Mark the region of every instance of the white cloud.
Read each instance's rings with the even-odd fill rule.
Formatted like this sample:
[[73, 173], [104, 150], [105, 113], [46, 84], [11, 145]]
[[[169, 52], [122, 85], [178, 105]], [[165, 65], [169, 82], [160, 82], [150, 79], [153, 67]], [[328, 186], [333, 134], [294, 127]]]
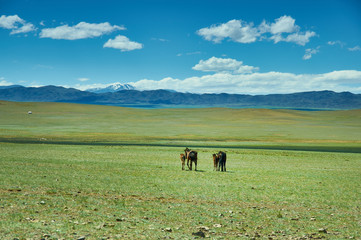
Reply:
[[54, 67], [49, 65], [37, 64], [32, 68], [37, 69], [48, 69], [49, 70], [54, 69]]
[[123, 52], [125, 51], [129, 51], [143, 48], [143, 45], [140, 43], [135, 42], [131, 41], [126, 37], [121, 35], [117, 35], [115, 39], [110, 39], [102, 46], [105, 47], [119, 49]]
[[0, 28], [10, 29], [13, 30], [9, 33], [12, 34], [26, 33], [28, 32], [35, 31], [36, 29], [34, 25], [30, 23], [28, 23], [17, 15], [8, 16], [2, 15], [0, 18]]
[[305, 46], [306, 43], [308, 43], [310, 38], [314, 36], [316, 36], [316, 34], [315, 32], [307, 31], [304, 33], [297, 32], [289, 35], [285, 38], [280, 34], [273, 35], [273, 36], [269, 38], [271, 39], [276, 43], [283, 41], [288, 42], [293, 42], [299, 45]]
[[341, 41], [328, 41], [327, 44], [330, 45], [335, 45]]
[[260, 25], [256, 26], [252, 23], [248, 23], [241, 20], [232, 20], [226, 23], [215, 25], [197, 30], [198, 35], [202, 36], [205, 40], [212, 41], [215, 43], [219, 43], [228, 38], [234, 42], [245, 43], [251, 43], [257, 41], [257, 40], [270, 39], [277, 43], [282, 41], [295, 43], [303, 46], [309, 42], [310, 38], [316, 36], [316, 33], [312, 31], [301, 32], [299, 26], [295, 24], [295, 19], [286, 15], [277, 19], [272, 23], [268, 23], [264, 20]]
[[35, 30], [35, 28], [33, 24], [29, 23], [25, 23], [22, 27], [15, 29], [12, 30], [10, 34], [14, 34], [25, 33], [30, 32]]
[[70, 40], [74, 40], [81, 39], [98, 37], [118, 30], [125, 30], [125, 28], [121, 26], [114, 25], [110, 25], [108, 22], [96, 24], [92, 23], [81, 22], [76, 25], [72, 26], [65, 25], [59, 26], [55, 28], [45, 28], [41, 30], [40, 37], [43, 38], [61, 39]]
[[209, 72], [222, 72], [241, 73], [251, 73], [259, 70], [258, 67], [249, 66], [247, 65], [243, 65], [243, 61], [238, 61], [234, 59], [228, 58], [220, 58], [212, 57], [206, 60], [200, 60], [200, 62], [193, 67], [192, 68], [192, 69], [200, 71]]
[[312, 56], [313, 55], [319, 52], [319, 48], [321, 47], [317, 47], [316, 49], [306, 49], [305, 51], [305, 55], [303, 56], [303, 60], [307, 60], [311, 58]]
[[181, 57], [179, 56], [187, 55], [185, 56], [196, 55], [201, 54], [203, 53], [199, 51], [195, 51], [195, 52], [179, 53], [175, 56]]
[[0, 86], [6, 86], [15, 85], [13, 83], [9, 82], [6, 81], [4, 77], [0, 77]]
[[339, 92], [342, 91], [361, 92], [361, 71], [351, 70], [345, 70], [341, 71], [337, 71], [321, 74], [298, 74], [275, 72], [244, 74], [233, 74], [226, 72], [219, 72], [214, 74], [197, 77], [192, 77], [181, 80], [168, 77], [158, 81], [145, 79], [135, 82], [128, 83], [140, 90], [171, 89], [182, 92], [203, 93], [226, 93], [249, 94], [260, 94], [287, 93], [307, 91], [327, 90], [331, 90]]
[[299, 30], [299, 26], [295, 25], [295, 19], [291, 18], [293, 17], [287, 16], [285, 15], [275, 20], [275, 22], [271, 24], [270, 28], [270, 32], [273, 34], [288, 33], [290, 33], [295, 32]]
[[17, 28], [17, 24], [21, 24], [25, 21], [18, 16], [19, 15], [8, 16], [2, 15], [0, 18], [0, 26], [1, 28], [10, 29]]
[[83, 82], [90, 80], [89, 78], [79, 78], [76, 80]]
[[165, 42], [169, 42], [169, 40], [168, 39], [158, 38], [151, 38], [151, 40], [156, 41]]
[[341, 41], [337, 40], [338, 41], [328, 41], [327, 44], [332, 46], [336, 45], [340, 45], [342, 47], [346, 44]]
[[272, 36], [268, 39], [270, 39], [274, 41], [274, 43], [278, 43], [279, 42], [284, 41], [284, 39], [281, 34], [277, 34]]
[[217, 25], [213, 25], [208, 28], [203, 28], [197, 31], [197, 34], [204, 37], [206, 40], [215, 42], [216, 43], [220, 43], [223, 39], [228, 38], [236, 42], [243, 43], [248, 43], [255, 42], [260, 34], [258, 30], [254, 28], [252, 23], [250, 24], [246, 23], [241, 20], [230, 20], [229, 22]]
[[305, 46], [306, 43], [308, 43], [310, 38], [316, 36], [316, 33], [312, 31], [306, 31], [305, 33], [301, 33], [297, 32], [287, 36], [283, 41], [289, 42], [293, 42], [299, 45]]
[[349, 51], [361, 51], [361, 47], [357, 45], [358, 46], [356, 46], [352, 48], [348, 48]]
[[76, 84], [74, 87], [74, 88], [84, 91], [88, 89], [100, 88], [104, 88], [109, 86], [109, 84], [90, 84], [86, 85]]

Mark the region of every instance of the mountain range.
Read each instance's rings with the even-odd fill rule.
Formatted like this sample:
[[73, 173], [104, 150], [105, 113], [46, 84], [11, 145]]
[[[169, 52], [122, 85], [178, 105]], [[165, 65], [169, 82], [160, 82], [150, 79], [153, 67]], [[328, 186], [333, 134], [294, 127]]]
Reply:
[[0, 88], [0, 100], [27, 102], [61, 102], [123, 106], [147, 107], [151, 108], [156, 107], [189, 107], [193, 106], [206, 107], [219, 107], [252, 108], [282, 108], [305, 109], [361, 109], [361, 94], [355, 94], [348, 92], [337, 93], [332, 91], [320, 91], [304, 92], [288, 94], [251, 95], [239, 94], [200, 94], [184, 93], [165, 90], [152, 90], [148, 91], [128, 90], [123, 90], [112, 92], [99, 92], [83, 91], [72, 88], [67, 88], [56, 86], [32, 87], [14, 86], [12, 87]]

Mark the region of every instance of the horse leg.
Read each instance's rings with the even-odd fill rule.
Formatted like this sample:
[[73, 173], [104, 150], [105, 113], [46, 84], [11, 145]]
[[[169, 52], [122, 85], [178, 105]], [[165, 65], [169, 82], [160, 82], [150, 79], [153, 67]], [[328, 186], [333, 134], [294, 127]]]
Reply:
[[195, 160], [195, 171], [197, 171], [197, 160]]

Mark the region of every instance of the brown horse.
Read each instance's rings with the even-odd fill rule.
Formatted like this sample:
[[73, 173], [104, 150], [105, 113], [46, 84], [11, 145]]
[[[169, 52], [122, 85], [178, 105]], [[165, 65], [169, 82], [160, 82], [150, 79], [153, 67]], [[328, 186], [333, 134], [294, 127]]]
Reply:
[[191, 169], [192, 171], [192, 164], [194, 161], [195, 165], [195, 171], [197, 171], [197, 152], [189, 149], [187, 148], [184, 150], [187, 161], [187, 165], [190, 171]]
[[184, 170], [185, 164], [185, 160], [186, 158], [184, 154], [180, 154], [180, 158], [182, 165], [182, 170]]
[[213, 156], [213, 159], [214, 171], [219, 171], [218, 167], [219, 159], [218, 155], [216, 154], [211, 155]]

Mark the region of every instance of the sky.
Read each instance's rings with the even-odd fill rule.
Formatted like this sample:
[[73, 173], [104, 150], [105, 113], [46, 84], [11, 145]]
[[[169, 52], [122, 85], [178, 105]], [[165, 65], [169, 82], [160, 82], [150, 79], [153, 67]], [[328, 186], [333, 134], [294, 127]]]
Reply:
[[104, 87], [113, 83], [130, 84], [140, 90], [169, 89], [182, 92], [209, 93], [265, 94], [328, 90], [339, 92], [347, 91], [361, 94], [361, 1], [357, 0], [272, 0], [197, 0], [147, 0], [92, 1], [78, 0], [0, 0], [0, 86], [17, 84], [29, 87], [52, 85], [76, 88], [82, 90], [97, 87]]

